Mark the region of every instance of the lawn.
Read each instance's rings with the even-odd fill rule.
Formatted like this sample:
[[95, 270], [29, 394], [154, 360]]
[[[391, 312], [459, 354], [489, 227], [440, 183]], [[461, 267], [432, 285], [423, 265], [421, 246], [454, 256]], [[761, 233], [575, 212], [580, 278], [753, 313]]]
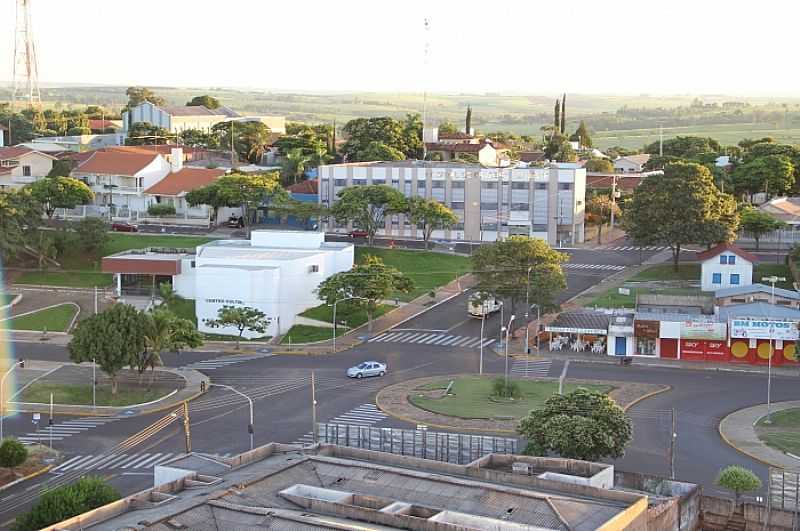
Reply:
[[192, 299], [186, 299], [178, 296], [173, 304], [168, 305], [168, 309], [181, 318], [189, 320], [197, 326], [197, 320], [195, 308], [195, 301]]
[[386, 264], [394, 267], [409, 276], [414, 283], [415, 287], [410, 294], [399, 294], [399, 299], [407, 302], [451, 281], [471, 270], [471, 262], [468, 257], [425, 251], [418, 251], [361, 247], [357, 247], [355, 255], [356, 262], [360, 261], [365, 255], [372, 255], [380, 257]]
[[53, 331], [64, 332], [72, 321], [77, 311], [76, 307], [70, 304], [62, 304], [57, 306], [30, 314], [0, 322], [0, 328], [4, 328], [16, 330], [29, 330], [40, 331], [44, 330]]
[[793, 408], [772, 413], [771, 418], [772, 424], [765, 424], [765, 418], [760, 419], [756, 425], [756, 430], [760, 439], [768, 445], [778, 450], [800, 456], [800, 408]]
[[[50, 393], [53, 393], [53, 401], [58, 404], [81, 405], [92, 405], [92, 386], [75, 384], [63, 385], [37, 382], [26, 388], [17, 399], [19, 402], [50, 403]], [[112, 396], [110, 385], [98, 385], [96, 389], [96, 405], [109, 406], [124, 406], [150, 402], [163, 396], [169, 392], [162, 389], [155, 389], [148, 391], [143, 388], [120, 385], [116, 396]]]
[[[368, 321], [366, 310], [362, 307], [344, 302], [337, 305], [337, 311], [336, 318], [337, 322], [341, 324], [345, 322], [347, 327], [354, 328], [366, 323]], [[301, 316], [321, 321], [328, 323], [332, 323], [333, 315], [333, 307], [323, 304], [300, 313]], [[374, 317], [377, 318], [396, 307], [392, 305], [382, 304], [377, 306]]]
[[107, 287], [112, 285], [113, 279], [112, 274], [84, 271], [28, 271], [23, 273], [15, 280], [15, 284], [45, 285], [52, 286], [93, 288], [94, 287]]
[[[332, 338], [333, 332], [333, 328], [304, 325], [293, 325], [287, 333], [282, 337], [281, 344], [288, 345], [288, 344], [307, 343], [328, 340]], [[337, 327], [336, 333], [338, 337], [348, 332], [350, 330], [342, 327]]]
[[702, 293], [699, 289], [685, 288], [687, 289], [675, 288], [656, 289], [650, 288], [643, 288], [629, 287], [630, 295], [624, 295], [619, 293], [618, 288], [613, 288], [608, 290], [604, 293], [589, 301], [586, 307], [610, 308], [635, 308], [636, 294], [644, 294], [655, 293], [669, 295], [701, 295]]
[[753, 283], [762, 283], [770, 286], [769, 282], [762, 281], [763, 277], [774, 276], [782, 277], [786, 279], [786, 281], [776, 283], [776, 287], [790, 290], [794, 290], [792, 283], [792, 276], [788, 266], [784, 263], [777, 264], [773, 263], [760, 263], [755, 265], [753, 273]]
[[700, 263], [683, 264], [679, 264], [678, 271], [675, 271], [671, 263], [656, 265], [641, 271], [629, 280], [634, 281], [660, 281], [681, 280], [700, 281]]
[[[493, 377], [472, 376], [456, 380], [448, 396], [437, 398], [413, 394], [408, 397], [411, 403], [421, 408], [446, 415], [464, 418], [481, 418], [512, 417], [516, 419], [522, 418], [531, 410], [541, 407], [547, 399], [558, 391], [558, 383], [554, 381], [530, 380], [514, 380], [520, 387], [522, 396], [513, 402], [491, 398]], [[566, 383], [563, 388], [565, 393], [581, 387], [597, 391], [607, 392], [611, 390], [611, 386], [589, 385], [579, 385]], [[435, 388], [445, 389], [449, 382], [443, 381], [437, 384], [420, 387], [419, 392]]]

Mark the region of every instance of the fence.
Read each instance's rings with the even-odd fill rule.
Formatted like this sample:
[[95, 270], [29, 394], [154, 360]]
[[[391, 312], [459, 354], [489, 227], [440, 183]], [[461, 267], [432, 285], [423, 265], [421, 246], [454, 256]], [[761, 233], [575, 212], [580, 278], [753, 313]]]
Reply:
[[770, 504], [772, 508], [796, 512], [800, 511], [800, 469], [794, 470], [789, 470], [777, 468], [770, 468], [769, 473], [769, 481], [768, 488]]
[[[793, 226], [790, 228], [777, 230], [760, 236], [760, 243], [775, 243], [779, 244], [783, 247], [791, 247], [792, 244], [800, 242], [800, 229]], [[754, 242], [755, 238], [750, 234], [744, 231], [740, 231], [738, 237], [737, 241], [742, 242]]]
[[489, 453], [515, 454], [518, 450], [518, 440], [511, 438], [416, 430], [319, 423], [317, 427], [317, 440], [321, 442], [353, 447], [458, 464], [466, 464]]

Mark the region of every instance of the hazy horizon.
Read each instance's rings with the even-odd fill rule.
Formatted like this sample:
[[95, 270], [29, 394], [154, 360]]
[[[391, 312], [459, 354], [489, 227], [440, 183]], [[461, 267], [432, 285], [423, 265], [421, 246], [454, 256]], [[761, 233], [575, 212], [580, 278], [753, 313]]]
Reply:
[[[800, 12], [800, 3], [785, 5], [772, 0], [722, 12], [716, 5], [680, 0], [665, 5], [623, 0], [600, 3], [576, 0], [567, 6], [513, 1], [497, 6], [473, 0], [430, 2], [411, 0], [396, 5], [358, 0], [296, 4], [252, 3], [240, 0], [221, 3], [182, 0], [129, 2], [89, 0], [74, 3], [33, 0], [33, 20], [41, 84], [189, 87], [222, 87], [279, 92], [356, 92], [545, 95], [563, 92], [599, 95], [786, 97], [800, 92], [800, 73], [789, 67], [782, 52], [794, 47], [792, 26]], [[12, 79], [15, 2], [4, 2], [0, 8], [0, 79]], [[430, 20], [428, 61], [426, 67], [424, 19]]]

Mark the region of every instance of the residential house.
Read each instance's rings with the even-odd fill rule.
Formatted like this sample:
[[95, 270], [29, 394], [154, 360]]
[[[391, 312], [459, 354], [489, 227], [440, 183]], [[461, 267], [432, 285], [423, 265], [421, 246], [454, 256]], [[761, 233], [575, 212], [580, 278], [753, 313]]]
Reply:
[[613, 163], [615, 171], [619, 173], [640, 173], [644, 171], [644, 166], [649, 160], [651, 156], [650, 154], [640, 154], [636, 155], [631, 155], [617, 158]]
[[[434, 231], [432, 238], [459, 241], [494, 241], [516, 234], [541, 238], [553, 245], [582, 243], [584, 238], [584, 211], [586, 172], [573, 163], [552, 163], [545, 167], [514, 166], [510, 167], [484, 167], [477, 164], [412, 160], [323, 165], [319, 167], [319, 194], [321, 203], [330, 206], [337, 200], [337, 194], [346, 187], [371, 184], [382, 184], [393, 187], [408, 197], [430, 198], [445, 204], [455, 212], [460, 220], [451, 229]], [[386, 216], [385, 225], [378, 232], [383, 235], [401, 238], [419, 238], [422, 234], [403, 214]], [[347, 232], [351, 227], [335, 224], [331, 219], [326, 229]]]
[[202, 106], [158, 106], [147, 101], [123, 113], [123, 128], [126, 132], [133, 123], [146, 122], [175, 133], [190, 129], [209, 130], [218, 123], [231, 120], [240, 121], [260, 121], [269, 127], [272, 132], [285, 134], [285, 117], [258, 115], [250, 115], [244, 116], [226, 107], [212, 109]]
[[769, 286], [761, 283], [755, 283], [748, 286], [737, 286], [721, 289], [714, 292], [715, 302], [717, 306], [726, 306], [731, 305], [756, 303], [760, 302], [800, 309], [800, 293], [790, 290]]
[[92, 153], [71, 172], [72, 176], [80, 179], [87, 183], [95, 194], [95, 204], [113, 208], [112, 213], [117, 216], [126, 216], [133, 212], [144, 212], [147, 208], [147, 199], [144, 194], [145, 190], [151, 187], [170, 173], [171, 167], [166, 158], [157, 153], [129, 153], [112, 150], [97, 150]]
[[188, 192], [210, 184], [225, 174], [225, 170], [191, 167], [184, 166], [180, 158], [173, 158], [170, 173], [144, 191], [148, 204], [167, 204], [175, 207], [176, 217], [186, 219], [192, 218], [210, 220], [213, 209], [206, 205], [191, 206], [186, 202], [185, 197]]
[[[5, 137], [8, 131], [8, 129], [5, 125], [1, 124], [0, 125], [0, 147], [6, 146], [5, 145]], [[10, 142], [10, 138], [9, 136], [9, 140]]]
[[793, 229], [797, 228], [800, 224], [800, 197], [777, 197], [760, 205], [759, 209], [764, 212], [769, 214], [788, 225]]
[[48, 174], [52, 169], [54, 161], [59, 159], [52, 155], [22, 146], [0, 148], [0, 190], [17, 189], [34, 182]]
[[756, 256], [729, 243], [723, 243], [697, 254], [697, 258], [701, 263], [701, 290], [706, 291], [715, 291], [725, 288], [741, 286], [748, 286], [752, 284], [753, 266], [758, 260]]
[[92, 119], [88, 119], [89, 127], [93, 133], [98, 134], [102, 134], [109, 130], [112, 132], [116, 132], [122, 129], [122, 121], [120, 120]]

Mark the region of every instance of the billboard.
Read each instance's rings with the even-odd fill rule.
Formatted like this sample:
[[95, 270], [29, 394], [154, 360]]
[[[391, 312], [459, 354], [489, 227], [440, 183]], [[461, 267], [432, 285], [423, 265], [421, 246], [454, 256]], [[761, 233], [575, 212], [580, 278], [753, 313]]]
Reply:
[[722, 340], [726, 340], [726, 324], [717, 322], [705, 321], [690, 321], [681, 321], [680, 332], [681, 339], [697, 339]]
[[763, 339], [769, 339], [789, 341], [793, 341], [798, 339], [798, 329], [797, 324], [793, 322], [750, 319], [733, 319], [731, 322], [731, 338], [738, 338]]

